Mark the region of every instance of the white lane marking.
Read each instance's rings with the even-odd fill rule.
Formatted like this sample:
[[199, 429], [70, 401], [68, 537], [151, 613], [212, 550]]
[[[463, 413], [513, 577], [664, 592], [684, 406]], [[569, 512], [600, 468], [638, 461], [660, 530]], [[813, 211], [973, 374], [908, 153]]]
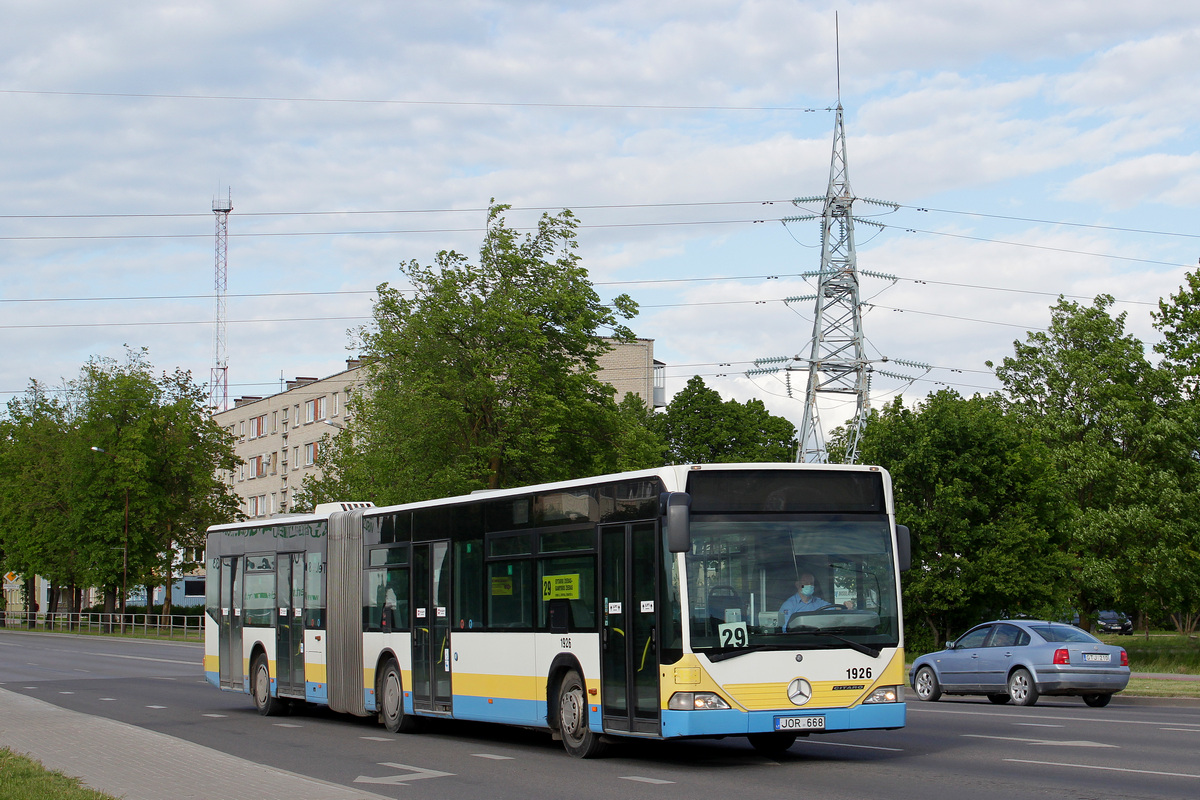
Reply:
[[833, 746], [875, 750], [894, 752], [903, 752], [904, 749], [888, 747], [846, 743], [841, 742], [801, 738], [797, 740], [796, 744], [809, 744]]
[[960, 734], [964, 738], [973, 738], [1019, 742], [1039, 746], [1059, 746], [1105, 748], [1120, 748], [1116, 745], [1081, 740], [1067, 741], [1032, 739], [1016, 737], [997, 736], [973, 734]]
[[59, 694], [62, 695], [72, 695], [75, 693], [72, 691], [60, 691]]
[[35, 690], [39, 688], [36, 686], [26, 686], [22, 688], [28, 690]]
[[359, 738], [361, 739], [369, 741], [386, 742], [390, 742], [394, 740], [387, 737], [369, 736], [363, 736]]
[[116, 698], [108, 697], [101, 697], [103, 698], [98, 698], [102, 701], [116, 701]]
[[1015, 726], [1039, 727], [1048, 728], [1063, 728], [1066, 726], [1054, 724], [1034, 723], [1014, 723]]
[[[1022, 714], [998, 712], [975, 711], [943, 710], [914, 707], [914, 703], [909, 703], [906, 710], [911, 713], [941, 714], [1014, 718], [1027, 718], [1073, 722], [1084, 722], [1094, 725], [1098, 723], [1136, 725], [1153, 725], [1158, 726], [1163, 724], [1163, 720], [1128, 720], [1102, 717], [1098, 716], [1080, 717], [1033, 714]], [[1184, 725], [1196, 725], [1196, 730], [1200, 730], [1200, 723], [1179, 722], [1173, 724]]]
[[226, 718], [228, 715], [211, 713], [209, 714], [203, 714], [204, 717], [211, 718]]
[[1179, 728], [1165, 727], [1159, 729], [1163, 731], [1179, 732], [1200, 733], [1200, 728]]
[[484, 753], [471, 754], [476, 757], [493, 760], [513, 760], [515, 757]]
[[1048, 766], [1055, 766], [1108, 771], [1162, 776], [1200, 779], [1200, 774], [1168, 772], [1106, 766], [1065, 763], [1015, 759], [1003, 759], [1008, 762]]
[[151, 709], [160, 710], [168, 708], [166, 706], [156, 705], [147, 705], [146, 708]]
[[673, 781], [637, 776], [620, 776], [619, 779], [656, 785], [660, 785], [673, 784]]
[[303, 726], [298, 724], [286, 723], [274, 723], [274, 726], [284, 728], [302, 728]]
[[360, 783], [395, 785], [407, 785], [408, 781], [449, 776], [453, 776], [453, 773], [431, 770], [390, 762], [381, 762], [380, 766], [410, 771], [408, 773], [381, 777], [359, 776], [353, 782]]

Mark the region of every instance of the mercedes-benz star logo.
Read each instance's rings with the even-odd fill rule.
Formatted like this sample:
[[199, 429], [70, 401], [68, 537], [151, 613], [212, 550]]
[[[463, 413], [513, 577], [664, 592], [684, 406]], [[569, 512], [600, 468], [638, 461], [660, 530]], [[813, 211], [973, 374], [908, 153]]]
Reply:
[[809, 702], [812, 696], [812, 688], [810, 683], [806, 679], [798, 678], [792, 681], [788, 687], [788, 696], [791, 702], [797, 706], [801, 706]]

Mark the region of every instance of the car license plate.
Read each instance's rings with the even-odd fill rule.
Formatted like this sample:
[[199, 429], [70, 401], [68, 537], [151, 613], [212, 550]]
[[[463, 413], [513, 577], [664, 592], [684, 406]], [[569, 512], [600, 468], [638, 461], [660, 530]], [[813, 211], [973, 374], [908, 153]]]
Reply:
[[780, 731], [805, 730], [821, 730], [825, 729], [825, 720], [824, 716], [778, 716], [774, 718], [775, 730]]
[[1084, 653], [1084, 660], [1088, 662], [1111, 662], [1111, 654], [1105, 653]]

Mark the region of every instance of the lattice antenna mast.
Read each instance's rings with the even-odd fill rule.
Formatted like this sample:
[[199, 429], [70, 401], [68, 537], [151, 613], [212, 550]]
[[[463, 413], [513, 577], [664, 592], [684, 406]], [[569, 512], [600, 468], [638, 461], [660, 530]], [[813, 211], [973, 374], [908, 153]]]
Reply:
[[225, 199], [217, 198], [213, 200], [212, 208], [216, 218], [215, 265], [214, 271], [215, 311], [214, 358], [210, 378], [210, 395], [209, 406], [214, 414], [228, 408], [228, 365], [226, 342], [227, 240], [228, 215], [232, 210], [231, 189]]

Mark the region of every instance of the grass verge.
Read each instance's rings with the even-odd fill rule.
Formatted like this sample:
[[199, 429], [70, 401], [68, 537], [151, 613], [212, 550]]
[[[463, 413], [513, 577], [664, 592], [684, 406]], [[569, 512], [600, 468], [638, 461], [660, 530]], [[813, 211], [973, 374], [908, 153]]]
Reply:
[[81, 786], [80, 780], [44, 768], [40, 763], [26, 756], [18, 754], [6, 748], [0, 748], [0, 800], [114, 800], [112, 796]]

